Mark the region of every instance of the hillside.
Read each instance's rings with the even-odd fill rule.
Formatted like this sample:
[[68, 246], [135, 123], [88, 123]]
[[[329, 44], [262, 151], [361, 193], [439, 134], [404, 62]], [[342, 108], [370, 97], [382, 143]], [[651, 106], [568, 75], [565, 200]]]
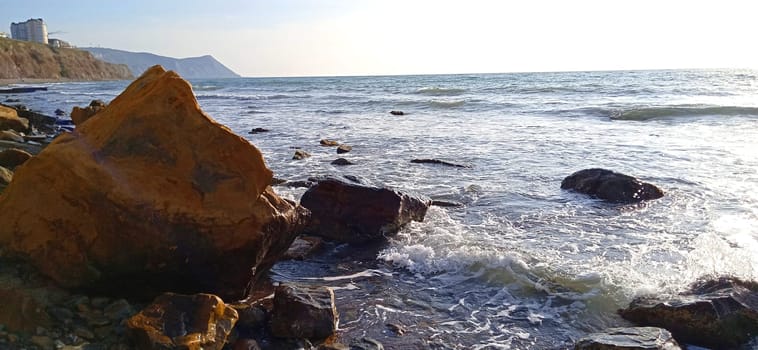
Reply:
[[132, 79], [133, 75], [127, 66], [108, 63], [98, 60], [90, 52], [74, 49], [52, 48], [44, 44], [0, 38], [0, 79], [43, 79], [56, 80], [60, 79], [71, 80], [109, 80]]
[[153, 65], [160, 65], [169, 70], [175, 71], [185, 78], [190, 79], [231, 78], [236, 78], [240, 76], [209, 55], [198, 57], [186, 58], [180, 59], [147, 53], [140, 53], [104, 48], [81, 48], [90, 52], [99, 59], [108, 62], [128, 65], [132, 72], [136, 74], [140, 74]]

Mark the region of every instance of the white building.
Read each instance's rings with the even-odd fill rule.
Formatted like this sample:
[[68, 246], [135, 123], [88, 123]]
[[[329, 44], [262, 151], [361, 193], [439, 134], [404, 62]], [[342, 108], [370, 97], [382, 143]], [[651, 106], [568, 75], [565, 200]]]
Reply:
[[8, 34], [4, 32], [0, 32], [0, 38], [8, 38]]
[[42, 19], [38, 18], [39, 19], [30, 19], [24, 22], [11, 24], [11, 34], [13, 39], [17, 40], [30, 41], [48, 44], [48, 34], [46, 25]]

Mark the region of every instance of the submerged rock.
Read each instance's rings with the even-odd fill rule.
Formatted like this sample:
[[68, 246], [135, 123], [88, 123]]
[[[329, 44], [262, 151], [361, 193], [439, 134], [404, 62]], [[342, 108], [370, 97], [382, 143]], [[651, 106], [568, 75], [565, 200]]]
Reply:
[[71, 110], [70, 117], [75, 125], [79, 126], [86, 121], [99, 112], [103, 110], [107, 107], [106, 103], [100, 100], [93, 100], [88, 106], [83, 108], [76, 106]]
[[469, 168], [469, 166], [465, 165], [457, 164], [437, 159], [414, 159], [410, 161], [412, 162], [410, 163], [424, 164], [434, 164], [452, 167], [463, 168]]
[[350, 152], [352, 150], [352, 146], [342, 144], [338, 146], [336, 150], [338, 154], [342, 154]]
[[65, 133], [17, 170], [13, 181], [0, 198], [0, 244], [8, 254], [26, 259], [62, 286], [89, 289], [117, 295], [146, 295], [167, 290], [188, 293], [203, 291], [230, 297], [241, 297], [254, 272], [262, 275], [286, 250], [307, 221], [308, 212], [278, 197], [269, 186], [272, 176], [257, 148], [214, 121], [200, 110], [189, 83], [156, 65], [134, 82], [104, 110], [71, 133]]
[[573, 190], [577, 192], [587, 194], [591, 196], [611, 202], [624, 203], [630, 203], [660, 198], [664, 195], [662, 190], [651, 184], [643, 182], [633, 177], [604, 169], [593, 168], [577, 171], [564, 179], [561, 184], [561, 189]]
[[330, 164], [340, 166], [354, 165], [354, 163], [344, 158], [338, 158], [330, 163]]
[[636, 349], [645, 350], [680, 350], [681, 348], [672, 336], [670, 332], [664, 329], [653, 327], [631, 327], [629, 328], [616, 328], [608, 329], [604, 331], [587, 335], [578, 341], [575, 345], [574, 350], [632, 350]]
[[385, 188], [380, 188], [344, 182], [337, 179], [330, 178], [322, 180], [305, 192], [301, 199], [301, 205], [312, 211], [312, 221], [307, 230], [314, 234], [334, 240], [351, 243], [360, 243], [380, 239], [397, 233], [401, 227], [412, 221], [422, 221], [432, 200], [422, 196], [413, 195]]
[[390, 115], [401, 116], [406, 114], [402, 111], [397, 110], [393, 110], [388, 113], [392, 114]]
[[331, 288], [325, 287], [311, 287], [288, 285], [281, 285], [276, 288], [273, 304], [271, 323], [271, 331], [274, 336], [285, 338], [299, 338], [322, 339], [329, 337], [336, 331], [337, 327], [338, 314], [334, 302], [334, 294]]
[[339, 146], [339, 142], [334, 140], [328, 139], [321, 139], [320, 141], [320, 145], [324, 146], [331, 147]]
[[292, 158], [294, 160], [300, 160], [311, 157], [311, 156], [309, 153], [299, 149], [297, 149], [294, 154]]
[[689, 291], [674, 298], [641, 297], [633, 300], [628, 308], [619, 311], [622, 317], [639, 325], [661, 327], [670, 330], [676, 338], [683, 342], [715, 349], [735, 348], [758, 335], [758, 283], [746, 282], [731, 278], [719, 278], [721, 279], [698, 282]]
[[154, 300], [151, 304], [128, 320], [126, 324], [132, 339], [140, 349], [222, 349], [238, 318], [237, 312], [232, 308], [228, 306], [217, 296], [208, 294], [182, 295], [171, 293], [165, 293]]

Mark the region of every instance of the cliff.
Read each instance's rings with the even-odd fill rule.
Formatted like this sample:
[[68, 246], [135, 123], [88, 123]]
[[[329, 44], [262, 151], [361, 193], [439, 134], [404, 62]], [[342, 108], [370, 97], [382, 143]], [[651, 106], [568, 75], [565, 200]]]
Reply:
[[132, 72], [136, 74], [140, 74], [149, 68], [155, 65], [162, 65], [165, 69], [174, 71], [187, 79], [239, 78], [240, 76], [209, 55], [204, 56], [179, 59], [147, 53], [140, 53], [104, 48], [81, 48], [90, 52], [97, 58], [107, 62], [128, 65]]
[[134, 77], [126, 65], [111, 64], [98, 60], [89, 52], [77, 49], [52, 48], [44, 44], [0, 38], [0, 79], [14, 79], [85, 80], [111, 80], [130, 79]]

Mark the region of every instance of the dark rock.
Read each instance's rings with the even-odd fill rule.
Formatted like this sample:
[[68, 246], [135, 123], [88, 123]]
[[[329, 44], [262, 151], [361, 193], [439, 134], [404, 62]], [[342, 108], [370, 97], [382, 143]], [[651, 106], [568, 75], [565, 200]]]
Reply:
[[316, 349], [319, 350], [347, 350], [351, 349], [346, 345], [341, 343], [331, 343], [327, 344], [322, 344]]
[[66, 112], [60, 109], [56, 109], [54, 112], [56, 116], [65, 116]]
[[285, 338], [299, 338], [322, 339], [331, 336], [337, 329], [338, 314], [334, 302], [334, 294], [330, 287], [311, 287], [288, 285], [281, 285], [276, 288], [273, 303], [271, 323], [271, 331], [274, 336]]
[[637, 349], [644, 350], [680, 350], [680, 347], [669, 331], [661, 328], [651, 327], [631, 327], [629, 328], [616, 328], [608, 329], [602, 332], [594, 333], [588, 335], [579, 340], [575, 345], [574, 350], [633, 350]]
[[470, 166], [458, 164], [453, 163], [437, 159], [414, 159], [410, 161], [412, 162], [410, 163], [426, 164], [434, 164], [460, 168], [470, 168]]
[[[107, 306], [103, 311], [104, 315], [109, 319], [115, 321], [119, 320], [124, 319], [131, 316], [136, 312], [129, 302], [123, 299], [119, 299], [112, 303]], [[94, 298], [93, 303], [94, 305]]]
[[431, 204], [432, 206], [447, 207], [462, 207], [464, 203], [450, 201], [438, 200], [432, 200]]
[[385, 326], [391, 331], [399, 336], [404, 334], [405, 333], [405, 329], [401, 325], [392, 323], [387, 323]]
[[93, 297], [90, 303], [93, 307], [101, 309], [106, 307], [111, 301], [110, 298], [106, 297]]
[[19, 117], [29, 120], [30, 124], [37, 128], [41, 132], [46, 133], [50, 133], [55, 131], [55, 125], [58, 119], [55, 117], [46, 115], [23, 108], [16, 108]]
[[302, 260], [320, 248], [323, 242], [321, 238], [313, 236], [304, 236], [300, 235], [302, 236], [297, 237], [285, 254], [284, 253], [283, 259], [298, 260]]
[[401, 116], [406, 114], [402, 111], [397, 110], [393, 110], [388, 113], [392, 114], [390, 115]]
[[664, 195], [662, 190], [651, 184], [643, 182], [633, 177], [604, 169], [595, 168], [577, 171], [564, 179], [561, 184], [561, 189], [573, 190], [577, 192], [582, 193], [611, 202], [620, 203], [630, 203], [660, 198]]
[[0, 166], [0, 191], [4, 189], [10, 184], [12, 180], [14, 175], [12, 171], [4, 167]]
[[249, 133], [250, 134], [255, 134], [267, 132], [271, 131], [268, 129], [258, 127], [257, 128], [253, 128]]
[[55, 343], [53, 339], [49, 337], [45, 336], [35, 335], [30, 337], [30, 343], [38, 347], [39, 349], [44, 350], [54, 350], [55, 348]]
[[154, 300], [151, 304], [127, 321], [127, 327], [133, 340], [139, 349], [209, 349], [220, 350], [225, 344], [227, 338], [238, 318], [237, 312], [216, 296], [208, 294], [182, 295], [171, 293], [165, 293]]
[[337, 152], [338, 154], [342, 154], [350, 152], [352, 150], [352, 146], [351, 146], [343, 144], [337, 147]]
[[271, 186], [275, 186], [283, 184], [287, 182], [287, 180], [274, 177], [272, 177], [271, 184]]
[[74, 314], [69, 308], [59, 307], [54, 306], [47, 309], [47, 313], [51, 316], [57, 321], [64, 324], [71, 322], [74, 316]]
[[309, 188], [315, 185], [315, 182], [308, 180], [297, 180], [295, 181], [288, 181], [283, 184], [284, 186], [294, 188]]
[[234, 344], [232, 348], [232, 350], [259, 350], [261, 349], [258, 343], [253, 339], [238, 339]]
[[17, 143], [21, 143], [25, 142], [25, 140], [22, 136], [15, 132], [11, 130], [3, 130], [1, 131], [0, 132], [0, 140], [16, 142]]
[[642, 326], [651, 326], [664, 328], [672, 332], [675, 338], [681, 342], [718, 349], [734, 348], [748, 341], [758, 334], [758, 283], [742, 281], [727, 277], [716, 280], [697, 281], [690, 290], [674, 298], [666, 299], [651, 297], [635, 298], [627, 309], [619, 310], [622, 317]]
[[311, 233], [334, 240], [351, 243], [360, 243], [381, 239], [387, 236], [396, 234], [401, 227], [412, 221], [422, 221], [432, 200], [422, 196], [413, 195], [385, 188], [380, 188], [348, 183], [335, 179], [326, 179], [319, 182], [308, 190], [301, 198], [301, 205], [311, 210], [312, 214], [311, 224], [307, 230]]
[[351, 341], [349, 348], [351, 350], [384, 350], [383, 345], [378, 341], [372, 338], [366, 337]]
[[239, 318], [235, 327], [249, 333], [259, 331], [265, 327], [268, 320], [268, 313], [264, 307], [243, 302], [241, 303], [230, 305], [237, 311]]
[[312, 156], [308, 153], [302, 150], [298, 150], [300, 149], [296, 150], [292, 158], [294, 160], [301, 160], [307, 158]]
[[330, 147], [339, 146], [339, 142], [335, 141], [336, 140], [325, 139], [321, 139], [320, 141], [320, 145]]
[[53, 324], [49, 315], [46, 311], [46, 306], [43, 300], [40, 300], [37, 291], [32, 289], [18, 288], [11, 286], [0, 285], [0, 324], [3, 324], [9, 331], [16, 332], [34, 332], [38, 326], [48, 327]]
[[354, 163], [344, 158], [339, 158], [331, 162], [332, 166], [333, 165], [341, 166], [354, 165]]
[[0, 166], [13, 170], [12, 169], [22, 164], [32, 157], [31, 154], [23, 150], [15, 148], [3, 149], [5, 150], [0, 151]]

